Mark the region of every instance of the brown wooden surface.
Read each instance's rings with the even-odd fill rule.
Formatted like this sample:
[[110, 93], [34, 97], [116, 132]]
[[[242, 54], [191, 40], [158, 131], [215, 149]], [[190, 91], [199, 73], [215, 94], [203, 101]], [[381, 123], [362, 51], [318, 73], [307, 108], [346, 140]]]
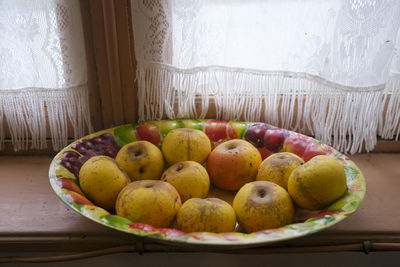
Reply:
[[[50, 186], [48, 176], [48, 170], [52, 157], [0, 157], [0, 175], [2, 183], [0, 187], [0, 251], [84, 251], [131, 244], [135, 244], [137, 240], [133, 235], [123, 233], [95, 223], [72, 210], [59, 199]], [[350, 157], [359, 167], [365, 175], [367, 186], [367, 194], [362, 204], [355, 213], [336, 225], [318, 233], [302, 238], [295, 239], [273, 246], [289, 251], [295, 247], [304, 249], [324, 245], [342, 245], [372, 243], [391, 243], [400, 244], [400, 211], [397, 207], [400, 200], [400, 195], [398, 191], [400, 187], [400, 154], [359, 154]], [[149, 250], [174, 251], [183, 249], [146, 241], [141, 249]], [[253, 252], [266, 251], [266, 248], [256, 248]], [[242, 252], [250, 253], [249, 248]]]
[[93, 35], [93, 30], [91, 26], [91, 21], [92, 21], [89, 1], [85, 0], [80, 0], [80, 6], [82, 21], [83, 33], [84, 31], [85, 45], [86, 58], [87, 66], [87, 74], [88, 78], [87, 85], [89, 93], [89, 99], [90, 117], [92, 124], [93, 128], [97, 131], [104, 128], [103, 121], [103, 115], [101, 109], [101, 102], [97, 76], [96, 62], [94, 54], [94, 45], [92, 37]]
[[97, 75], [89, 77], [92, 81], [90, 85], [98, 87], [98, 92], [101, 109], [103, 128], [107, 128], [127, 123], [132, 123], [136, 121], [137, 107], [136, 93], [137, 91], [134, 81], [135, 77], [133, 57], [133, 45], [130, 24], [130, 9], [128, 0], [105, 0], [101, 1], [89, 0], [81, 0], [81, 7], [87, 35], [85, 39], [88, 44], [86, 52], [94, 58], [93, 63], [90, 67], [89, 74], [92, 72]]
[[137, 121], [137, 83], [135, 82], [136, 72], [135, 74], [136, 66], [136, 62], [134, 54], [133, 36], [131, 24], [131, 12], [130, 1], [128, 0], [121, 1], [117, 0], [115, 3], [116, 23], [117, 27], [118, 44], [119, 58], [121, 82], [121, 87], [123, 96], [122, 103], [124, 110], [125, 123]]

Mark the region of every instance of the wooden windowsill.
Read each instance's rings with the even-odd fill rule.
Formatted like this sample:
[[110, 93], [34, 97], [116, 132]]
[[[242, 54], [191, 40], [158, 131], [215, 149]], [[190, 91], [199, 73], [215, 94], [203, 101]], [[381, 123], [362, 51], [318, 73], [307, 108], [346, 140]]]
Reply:
[[[192, 251], [197, 249], [180, 247], [156, 243], [150, 240], [143, 240], [98, 224], [76, 213], [63, 203], [53, 191], [49, 183], [48, 174], [49, 164], [53, 158], [46, 156], [2, 156], [0, 160], [0, 170], [2, 184], [0, 188], [0, 210], [2, 215], [0, 221], [0, 251], [4, 253], [28, 253], [41, 252], [78, 253], [102, 249], [115, 248], [107, 251], [134, 251], [138, 252], [181, 251]], [[236, 250], [235, 253], [253, 253], [298, 252], [388, 250], [400, 250], [400, 210], [396, 207], [400, 200], [400, 195], [398, 191], [400, 187], [400, 169], [397, 165], [400, 161], [400, 153], [387, 154], [373, 153], [349, 156], [359, 167], [365, 175], [367, 186], [367, 194], [362, 204], [355, 213], [348, 218], [334, 226], [315, 234], [266, 247]], [[229, 253], [233, 251], [223, 251]]]

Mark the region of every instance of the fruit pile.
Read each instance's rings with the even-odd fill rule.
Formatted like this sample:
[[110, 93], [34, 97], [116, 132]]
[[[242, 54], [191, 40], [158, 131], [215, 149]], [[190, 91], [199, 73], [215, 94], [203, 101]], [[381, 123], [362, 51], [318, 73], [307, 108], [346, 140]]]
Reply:
[[[151, 125], [141, 126], [135, 129], [135, 140], [130, 139], [132, 134], [120, 134], [116, 139], [110, 134], [105, 134], [89, 139], [84, 139], [71, 147], [76, 151], [66, 151], [59, 163], [79, 178], [80, 188], [88, 199], [98, 206], [136, 223], [144, 223], [159, 228], [173, 227], [185, 232], [213, 232], [217, 233], [239, 231], [250, 233], [266, 229], [276, 228], [292, 223], [294, 218], [296, 209], [321, 210], [343, 195], [346, 190], [346, 177], [343, 167], [330, 155], [334, 151], [331, 147], [316, 143], [314, 139], [263, 123], [250, 124], [245, 131], [239, 127], [222, 128], [218, 120], [202, 130], [193, 127], [164, 125], [164, 131], [157, 135], [151, 133]], [[210, 186], [235, 194], [232, 205], [222, 199], [209, 197]]]

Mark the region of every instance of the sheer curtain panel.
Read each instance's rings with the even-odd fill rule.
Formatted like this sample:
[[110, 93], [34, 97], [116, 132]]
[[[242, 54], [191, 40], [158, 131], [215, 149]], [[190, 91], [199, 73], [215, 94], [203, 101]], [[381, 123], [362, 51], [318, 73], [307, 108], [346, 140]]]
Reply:
[[46, 147], [46, 139], [51, 137], [53, 149], [58, 150], [67, 144], [69, 127], [72, 127], [72, 133], [75, 138], [81, 137], [91, 129], [88, 104], [87, 77], [86, 63], [79, 0], [0, 0], [0, 145], [4, 143], [7, 133], [11, 138], [15, 150], [28, 149], [42, 149]]
[[[344, 152], [355, 153], [365, 147], [367, 151], [372, 150], [377, 142], [377, 133], [385, 138], [398, 137], [400, 106], [399, 46], [400, 2], [395, 0], [309, 0], [305, 1], [293, 0], [190, 0], [131, 0], [132, 18], [136, 57], [138, 62], [137, 75], [139, 91], [139, 120], [159, 119], [164, 116], [171, 118], [204, 117], [214, 104], [217, 117], [224, 119], [242, 119], [250, 121], [263, 121], [299, 132], [310, 132], [318, 139]], [[196, 108], [196, 101], [200, 101], [202, 108]]]

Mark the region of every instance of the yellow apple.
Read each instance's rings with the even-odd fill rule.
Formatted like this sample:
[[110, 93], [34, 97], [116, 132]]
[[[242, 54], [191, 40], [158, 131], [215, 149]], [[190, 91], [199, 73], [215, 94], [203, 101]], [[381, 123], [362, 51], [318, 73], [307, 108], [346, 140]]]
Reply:
[[184, 161], [176, 163], [168, 168], [161, 176], [161, 180], [169, 183], [175, 187], [180, 195], [182, 202], [194, 197], [199, 198], [205, 198], [208, 193], [210, 185], [210, 180], [208, 174], [206, 170], [203, 166], [198, 163], [194, 161]]
[[173, 186], [165, 182], [154, 180], [140, 180], [131, 183], [122, 190], [118, 196], [116, 203], [116, 214], [119, 216], [124, 217], [134, 222], [146, 223], [158, 228], [163, 227], [169, 227], [181, 206], [181, 200], [179, 194]]
[[266, 229], [277, 228], [289, 224], [293, 221], [295, 210], [291, 198], [286, 190], [280, 186], [274, 183], [266, 181], [256, 181], [244, 185], [237, 193], [233, 201], [233, 205], [239, 224], [245, 231], [249, 233]]
[[288, 190], [295, 203], [300, 207], [306, 209], [315, 210], [322, 209], [344, 194], [347, 188], [346, 177], [344, 170], [340, 163], [330, 156], [322, 155], [318, 155], [309, 160], [309, 161], [298, 167], [293, 171], [289, 178], [288, 185]]
[[255, 180], [257, 174], [258, 168], [262, 161], [260, 152], [250, 143], [244, 140], [238, 139], [233, 139], [220, 144], [216, 147], [214, 149], [210, 154], [207, 161], [207, 170], [210, 176], [211, 182], [216, 186], [222, 189], [231, 190], [237, 190], [245, 184]]
[[166, 161], [171, 165], [178, 162], [185, 161], [195, 161], [201, 164], [205, 162], [211, 150], [211, 144], [209, 139], [205, 133], [199, 130], [188, 128], [177, 128], [169, 132], [164, 139], [162, 145], [162, 152], [164, 156]]
[[236, 219], [235, 212], [229, 203], [217, 198], [209, 198], [205, 199], [195, 198], [191, 198], [184, 203], [178, 212], [176, 221], [178, 229], [187, 232], [213, 232], [217, 233], [224, 232], [233, 232], [236, 225]]
[[275, 183], [279, 185], [287, 190], [287, 186], [289, 177], [293, 170], [297, 168], [300, 165], [304, 163], [304, 162], [301, 158], [294, 154], [289, 152], [282, 152], [276, 153], [271, 155], [263, 161], [259, 167], [257, 175], [255, 180], [262, 181], [269, 181]]
[[87, 197], [97, 205], [108, 210], [114, 210], [116, 200], [119, 193], [125, 186], [131, 182], [125, 171], [119, 166], [115, 160], [107, 156], [94, 156], [85, 162], [82, 166], [79, 172], [79, 182], [81, 188]]
[[164, 161], [163, 156], [159, 148], [151, 143], [147, 141], [136, 141], [126, 145], [121, 148], [116, 157], [116, 160], [123, 169], [127, 172], [130, 177], [132, 181], [139, 180], [155, 180], [160, 179], [162, 173], [164, 169]]

